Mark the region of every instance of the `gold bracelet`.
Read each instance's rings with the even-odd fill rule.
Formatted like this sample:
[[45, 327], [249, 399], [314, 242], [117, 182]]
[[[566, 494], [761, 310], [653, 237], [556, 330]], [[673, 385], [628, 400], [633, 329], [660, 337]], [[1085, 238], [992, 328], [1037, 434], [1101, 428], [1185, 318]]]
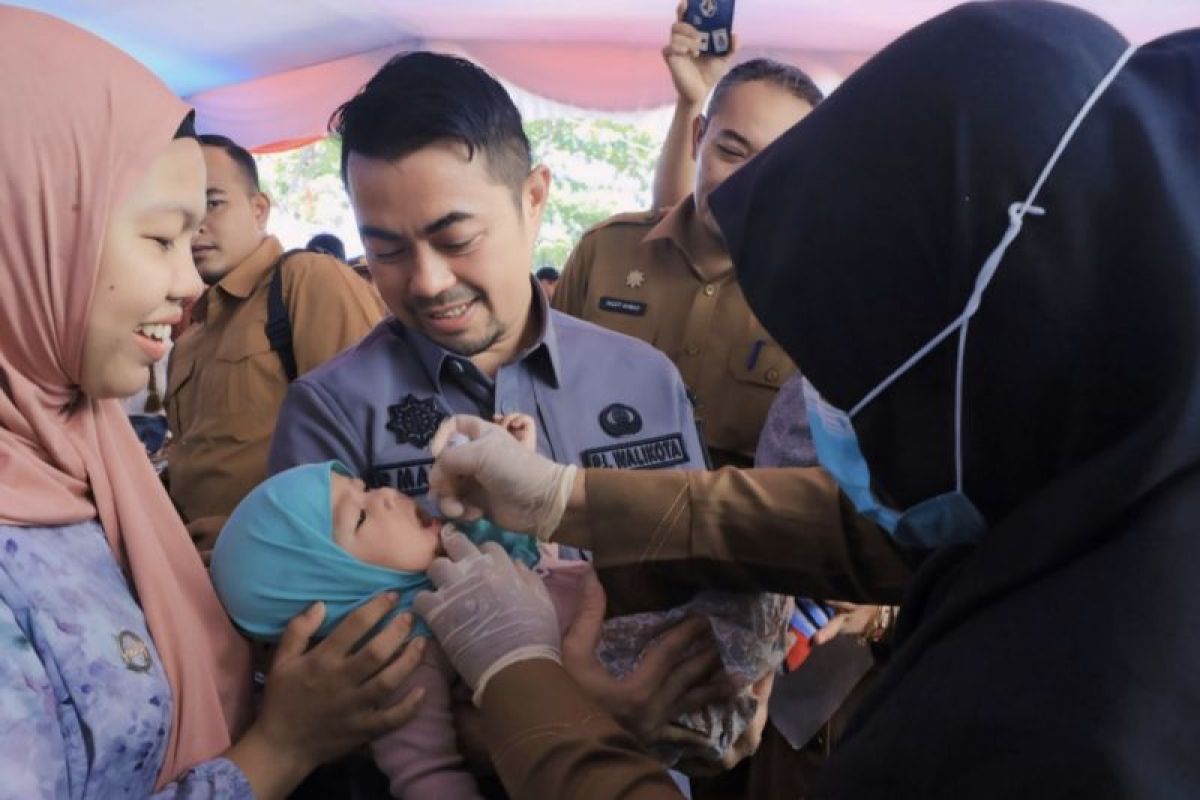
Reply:
[[899, 607], [891, 606], [880, 606], [869, 624], [859, 638], [860, 643], [865, 646], [882, 642], [887, 637], [894, 622]]

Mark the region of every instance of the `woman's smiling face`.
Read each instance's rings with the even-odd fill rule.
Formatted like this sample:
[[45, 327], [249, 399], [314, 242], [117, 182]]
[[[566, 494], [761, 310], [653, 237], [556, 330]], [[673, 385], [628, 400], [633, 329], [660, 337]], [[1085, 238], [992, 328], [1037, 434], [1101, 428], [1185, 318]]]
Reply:
[[197, 141], [177, 138], [164, 148], [131, 194], [112, 210], [107, 225], [87, 326], [82, 367], [79, 382], [84, 394], [93, 398], [126, 397], [146, 386], [150, 366], [165, 355], [171, 326], [181, 320], [183, 300], [199, 295], [202, 287], [190, 250], [191, 238], [203, 216], [205, 169]]
[[441, 522], [429, 516], [409, 497], [390, 487], [367, 489], [362, 481], [334, 472], [331, 477], [331, 501], [334, 543], [363, 562], [400, 571], [426, 571], [439, 551]]

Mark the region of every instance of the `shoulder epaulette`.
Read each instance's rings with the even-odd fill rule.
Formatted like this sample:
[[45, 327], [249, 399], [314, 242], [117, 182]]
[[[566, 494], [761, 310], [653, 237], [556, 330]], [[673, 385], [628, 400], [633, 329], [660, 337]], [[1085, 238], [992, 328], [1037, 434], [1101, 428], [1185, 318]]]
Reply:
[[624, 225], [632, 225], [650, 227], [658, 223], [671, 209], [664, 208], [645, 211], [627, 212], [616, 214], [594, 225], [586, 231], [584, 235], [609, 227]]

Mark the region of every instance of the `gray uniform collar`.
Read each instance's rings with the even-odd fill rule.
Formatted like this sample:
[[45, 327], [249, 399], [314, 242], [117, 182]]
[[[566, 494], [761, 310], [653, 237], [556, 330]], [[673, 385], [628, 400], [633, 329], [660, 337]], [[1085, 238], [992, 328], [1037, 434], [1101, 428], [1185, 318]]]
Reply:
[[[531, 373], [556, 389], [560, 387], [559, 380], [560, 371], [557, 335], [550, 306], [539, 283], [531, 277], [534, 294], [530, 312], [538, 315], [539, 335], [532, 345], [517, 356], [510, 364], [524, 363]], [[418, 331], [406, 327], [399, 320], [393, 319], [390, 324], [394, 333], [410, 344], [428, 378], [439, 395], [443, 392], [442, 379], [453, 366], [454, 361], [469, 364], [469, 359], [447, 350]], [[472, 364], [471, 368], [479, 378], [486, 379]]]

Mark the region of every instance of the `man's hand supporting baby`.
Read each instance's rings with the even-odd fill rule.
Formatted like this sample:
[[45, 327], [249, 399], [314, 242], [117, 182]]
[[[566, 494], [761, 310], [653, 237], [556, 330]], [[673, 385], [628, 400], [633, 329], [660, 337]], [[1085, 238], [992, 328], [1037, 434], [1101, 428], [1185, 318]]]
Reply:
[[616, 678], [602, 665], [596, 654], [606, 611], [606, 597], [599, 579], [590, 571], [584, 581], [579, 610], [562, 642], [563, 667], [588, 695], [605, 709], [646, 746], [661, 743], [679, 743], [697, 735], [673, 724], [680, 716], [731, 696], [736, 692], [736, 687], [724, 670], [708, 621], [699, 617], [690, 618], [663, 633], [643, 651], [636, 669], [622, 678]]

